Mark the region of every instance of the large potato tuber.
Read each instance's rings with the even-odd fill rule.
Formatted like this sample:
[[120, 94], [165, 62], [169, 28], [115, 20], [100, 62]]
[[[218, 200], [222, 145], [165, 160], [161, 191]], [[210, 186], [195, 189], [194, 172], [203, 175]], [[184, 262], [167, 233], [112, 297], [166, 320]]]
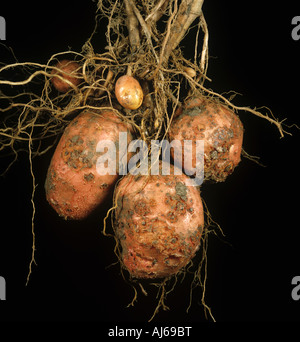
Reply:
[[[231, 174], [240, 161], [243, 138], [243, 126], [239, 118], [233, 111], [221, 104], [211, 99], [199, 98], [192, 98], [176, 111], [176, 117], [172, 123], [169, 132], [169, 139], [182, 141], [191, 139], [194, 145], [197, 140], [204, 140], [204, 177], [218, 182], [223, 181]], [[193, 147], [193, 151], [188, 151], [189, 156], [185, 156], [186, 163], [181, 163], [185, 170], [189, 171], [198, 166], [198, 161]], [[170, 154], [176, 159], [176, 152], [181, 154], [181, 150], [172, 149]]]
[[[111, 162], [118, 162], [119, 158], [119, 132], [127, 132], [128, 141], [132, 139], [129, 126], [122, 121], [113, 111], [100, 109], [98, 113], [86, 111], [78, 115], [66, 128], [59, 142], [50, 164], [45, 185], [46, 195], [48, 201], [58, 214], [66, 219], [82, 219], [86, 217], [100, 204], [107, 198], [118, 178], [118, 173], [102, 175], [97, 171], [97, 160], [103, 153], [97, 151], [97, 146], [100, 141], [110, 140], [116, 145], [116, 159]], [[116, 165], [116, 172], [120, 168]]]
[[171, 165], [171, 174], [167, 176], [159, 175], [142, 176], [129, 174], [121, 180], [116, 189], [116, 234], [122, 246], [122, 258], [124, 265], [131, 275], [138, 278], [158, 278], [170, 276], [176, 273], [192, 259], [199, 247], [201, 235], [204, 225], [204, 218], [202, 202], [198, 188], [187, 185], [188, 176], [184, 175], [174, 175], [174, 167]]

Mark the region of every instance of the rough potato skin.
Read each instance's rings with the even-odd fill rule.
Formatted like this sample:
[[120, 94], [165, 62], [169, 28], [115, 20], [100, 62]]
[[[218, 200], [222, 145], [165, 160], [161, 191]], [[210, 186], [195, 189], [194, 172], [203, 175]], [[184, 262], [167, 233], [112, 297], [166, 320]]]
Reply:
[[195, 187], [186, 185], [188, 177], [184, 175], [154, 176], [136, 176], [129, 174], [120, 181], [115, 192], [117, 201], [116, 217], [115, 224], [116, 234], [122, 246], [122, 258], [124, 265], [133, 277], [140, 278], [158, 278], [167, 277], [176, 273], [192, 259], [199, 247], [204, 224], [203, 208], [199, 190]]
[[119, 131], [127, 132], [129, 141], [132, 137], [127, 125], [112, 111], [106, 110], [101, 110], [97, 113], [87, 111], [80, 114], [67, 126], [60, 140], [53, 156], [49, 167], [45, 184], [46, 197], [51, 206], [55, 209], [58, 214], [66, 219], [82, 219], [86, 217], [100, 204], [106, 199], [111, 192], [113, 186], [118, 178], [118, 174], [112, 175], [99, 175], [96, 168], [97, 159], [102, 154], [96, 151], [97, 143], [101, 140], [111, 140], [115, 142], [118, 161], [118, 149]]
[[[203, 97], [189, 99], [176, 113], [176, 117], [171, 125], [169, 132], [169, 137], [170, 141], [177, 139], [183, 143], [183, 140], [192, 140], [194, 145], [196, 140], [204, 140], [204, 178], [218, 182], [225, 181], [228, 175], [232, 173], [235, 167], [239, 164], [241, 155], [243, 138], [243, 126], [239, 118], [232, 110], [217, 102]], [[190, 171], [193, 167], [198, 166], [198, 160], [194, 151], [189, 151], [188, 162], [182, 166]], [[176, 153], [171, 148], [171, 155], [176, 157]]]

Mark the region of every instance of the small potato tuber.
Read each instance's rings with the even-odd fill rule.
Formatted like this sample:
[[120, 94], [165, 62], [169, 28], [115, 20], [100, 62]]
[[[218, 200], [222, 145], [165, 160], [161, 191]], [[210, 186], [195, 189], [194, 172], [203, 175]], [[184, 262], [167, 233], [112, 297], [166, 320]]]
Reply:
[[60, 92], [66, 93], [68, 91], [72, 89], [72, 85], [74, 86], [78, 86], [82, 80], [81, 75], [80, 69], [80, 65], [77, 62], [68, 60], [60, 60], [55, 67], [62, 71], [59, 71], [55, 69], [53, 69], [51, 74], [54, 76], [50, 79], [54, 87]]
[[143, 101], [143, 91], [139, 83], [134, 77], [126, 75], [119, 77], [115, 85], [115, 94], [119, 103], [124, 107], [124, 108], [133, 110], [138, 109], [141, 105]]

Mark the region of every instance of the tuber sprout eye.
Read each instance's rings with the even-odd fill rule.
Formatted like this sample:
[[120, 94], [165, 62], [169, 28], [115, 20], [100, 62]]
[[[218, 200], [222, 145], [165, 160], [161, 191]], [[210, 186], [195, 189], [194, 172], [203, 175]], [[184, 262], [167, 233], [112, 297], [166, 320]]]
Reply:
[[134, 78], [130, 76], [124, 75], [119, 78], [116, 83], [115, 88], [115, 94], [119, 103], [125, 108], [135, 110], [133, 109], [138, 109], [141, 105], [143, 101], [143, 91], [138, 81]]

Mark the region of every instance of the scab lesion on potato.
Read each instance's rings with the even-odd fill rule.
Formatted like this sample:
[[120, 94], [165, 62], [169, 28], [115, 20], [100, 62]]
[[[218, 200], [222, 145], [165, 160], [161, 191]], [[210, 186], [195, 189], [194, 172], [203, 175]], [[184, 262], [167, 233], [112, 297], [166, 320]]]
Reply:
[[126, 240], [126, 236], [124, 232], [123, 231], [118, 234], [118, 238], [121, 240]]
[[[70, 139], [65, 145], [62, 150], [61, 155], [66, 164], [71, 168], [77, 170], [81, 170], [85, 168], [91, 168], [93, 167], [93, 163], [94, 153], [88, 149], [84, 149], [82, 145], [77, 143], [75, 148], [72, 143]], [[79, 139], [81, 139], [76, 136], [75, 135], [74, 140]]]
[[224, 171], [228, 173], [231, 173], [233, 171], [234, 167], [232, 162], [229, 162], [225, 168]]
[[71, 139], [70, 137], [70, 142], [74, 145], [79, 145], [83, 144], [83, 139], [78, 135], [73, 136]]
[[198, 232], [201, 234], [202, 234], [204, 229], [204, 225], [199, 225], [197, 228]]
[[177, 195], [183, 200], [186, 201], [187, 199], [187, 189], [186, 185], [181, 182], [177, 182], [175, 186], [175, 190]]
[[50, 192], [51, 191], [55, 191], [56, 189], [55, 182], [54, 180], [56, 176], [56, 172], [50, 168], [49, 167], [48, 176], [45, 182], [45, 189], [46, 193]]
[[170, 211], [167, 213], [167, 217], [169, 221], [173, 223], [177, 221], [177, 216], [174, 211]]
[[109, 185], [107, 183], [103, 183], [98, 187], [101, 189], [107, 189]]
[[93, 173], [88, 173], [90, 174], [84, 174], [84, 179], [88, 182], [90, 182], [95, 179], [95, 177]]
[[128, 216], [131, 217], [134, 215], [134, 211], [133, 210], [129, 210], [128, 212]]
[[218, 152], [215, 150], [213, 150], [210, 154], [210, 158], [215, 160], [218, 159]]
[[141, 216], [144, 216], [149, 214], [150, 212], [150, 206], [143, 200], [139, 200], [135, 202], [134, 209], [137, 214]]

